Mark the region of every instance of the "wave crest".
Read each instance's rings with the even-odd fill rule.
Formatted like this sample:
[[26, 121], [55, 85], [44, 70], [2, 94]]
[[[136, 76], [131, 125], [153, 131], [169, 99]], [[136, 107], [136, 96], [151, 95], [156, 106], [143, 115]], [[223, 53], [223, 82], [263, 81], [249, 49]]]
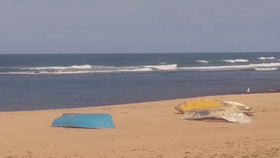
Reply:
[[133, 72], [140, 72], [163, 71], [218, 71], [229, 70], [227, 71], [236, 70], [246, 70], [267, 71], [278, 70], [280, 67], [280, 62], [274, 62], [275, 63], [242, 64], [231, 65], [231, 64], [226, 65], [210, 66], [196, 66], [182, 67], [178, 67], [177, 64], [157, 65], [148, 65], [126, 66], [117, 66], [95, 65], [83, 65], [61, 66], [38, 67], [4, 67], [0, 72], [1, 75], [17, 74], [19, 75], [24, 74], [28, 75], [43, 74], [79, 74], [102, 73], [110, 73]]
[[235, 63], [244, 63], [249, 61], [246, 59], [234, 59], [232, 60], [223, 60], [224, 62]]
[[274, 60], [276, 58], [274, 57], [260, 57], [257, 59], [262, 60]]
[[259, 63], [261, 64], [256, 64], [240, 65], [234, 65], [220, 66], [216, 66], [200, 67], [182, 67], [178, 69], [183, 70], [192, 70], [207, 71], [211, 71], [228, 70], [250, 70], [255, 69], [268, 68], [266, 69], [271, 68], [280, 67], [280, 63]]
[[206, 60], [196, 60], [196, 62], [201, 63], [210, 63]]
[[37, 74], [77, 74], [98, 73], [108, 73], [129, 72], [139, 72], [160, 71], [169, 71], [176, 70], [177, 68], [177, 64], [172, 64], [168, 65], [150, 65], [130, 66], [115, 66], [95, 65], [81, 65], [63, 66], [59, 66], [39, 67], [21, 67], [23, 68], [18, 67], [14, 67], [10, 68], [6, 67], [6, 69], [12, 69], [12, 71], [6, 72], [0, 72], [0, 74], [13, 74], [20, 75], [24, 74], [28, 75]]
[[23, 69], [38, 70], [51, 70], [49, 69], [58, 70], [73, 69], [89, 69], [93, 67], [90, 65], [73, 65], [71, 66], [56, 66], [40, 67], [30, 67], [20, 68]]
[[256, 71], [274, 71], [279, 69], [277, 68], [274, 67], [270, 68], [255, 68]]
[[152, 65], [142, 66], [145, 68], [149, 68], [155, 70], [176, 70], [177, 68], [177, 64], [171, 64], [169, 65]]

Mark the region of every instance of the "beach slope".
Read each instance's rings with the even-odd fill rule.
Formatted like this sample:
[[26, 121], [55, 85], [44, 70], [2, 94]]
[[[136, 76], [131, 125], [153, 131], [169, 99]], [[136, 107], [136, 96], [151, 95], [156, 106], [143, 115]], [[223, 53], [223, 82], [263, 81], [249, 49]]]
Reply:
[[[75, 158], [111, 158], [115, 157], [126, 158], [137, 157], [150, 158], [159, 158], [216, 157], [223, 157], [227, 158], [236, 157], [280, 157], [280, 93], [263, 93], [261, 94], [249, 94], [218, 96], [202, 97], [205, 98], [235, 101], [246, 104], [254, 109], [256, 115], [252, 116], [253, 122], [246, 124], [237, 124], [225, 122], [190, 121], [181, 119], [183, 116], [174, 109], [175, 106], [189, 100], [190, 99], [181, 99], [120, 105], [95, 107], [89, 108], [34, 111], [8, 112], [0, 112], [0, 157], [7, 158]], [[64, 113], [108, 113], [112, 115], [115, 126], [115, 129], [91, 129], [69, 128], [51, 127], [52, 121], [56, 118], [60, 117]]]

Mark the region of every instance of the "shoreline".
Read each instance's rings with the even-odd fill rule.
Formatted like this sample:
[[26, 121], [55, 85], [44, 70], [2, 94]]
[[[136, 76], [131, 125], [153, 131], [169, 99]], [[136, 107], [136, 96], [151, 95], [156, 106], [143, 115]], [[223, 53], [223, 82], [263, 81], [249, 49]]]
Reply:
[[43, 109], [25, 110], [8, 110], [0, 111], [0, 115], [1, 113], [12, 112], [24, 112], [41, 111], [59, 110], [75, 109], [92, 108], [101, 107], [112, 106], [116, 106], [132, 104], [146, 103], [155, 102], [169, 101], [176, 100], [182, 100], [188, 99], [186, 100], [197, 98], [206, 98], [219, 96], [223, 96], [240, 95], [257, 94], [263, 94], [276, 93], [280, 93], [280, 90], [268, 90], [266, 91], [262, 91], [246, 93], [247, 92], [241, 93], [235, 93], [219, 95], [212, 95], [200, 96], [185, 98], [178, 98], [163, 100], [146, 101], [136, 102], [125, 103], [117, 104], [102, 105], [94, 106], [87, 106], [79, 107], [61, 108], [47, 109]]
[[[96, 157], [104, 158], [109, 157], [174, 157], [279, 157], [280, 153], [280, 93], [254, 93], [250, 94], [241, 94], [195, 97], [196, 98], [204, 98], [236, 101], [247, 105], [253, 108], [256, 113], [252, 116], [253, 122], [248, 124], [238, 124], [223, 122], [190, 121], [181, 119], [182, 115], [177, 112], [174, 107], [193, 98], [136, 103], [117, 105], [65, 109], [25, 111], [14, 111], [0, 112], [0, 133], [2, 138], [0, 140], [0, 155], [4, 157], [14, 158], [23, 157], [53, 158], [58, 157], [75, 157], [79, 158]], [[108, 113], [112, 115], [115, 126], [115, 129], [89, 129], [67, 128], [51, 127], [51, 124], [54, 119], [59, 117], [64, 113]]]

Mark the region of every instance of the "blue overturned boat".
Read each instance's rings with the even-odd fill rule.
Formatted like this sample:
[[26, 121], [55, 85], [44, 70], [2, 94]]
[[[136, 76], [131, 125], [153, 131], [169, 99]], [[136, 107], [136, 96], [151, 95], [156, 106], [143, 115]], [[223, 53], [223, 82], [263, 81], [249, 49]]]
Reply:
[[114, 128], [112, 117], [110, 114], [79, 114], [65, 113], [60, 117], [56, 119], [52, 122], [52, 127], [64, 127], [83, 128], [101, 128], [110, 129]]

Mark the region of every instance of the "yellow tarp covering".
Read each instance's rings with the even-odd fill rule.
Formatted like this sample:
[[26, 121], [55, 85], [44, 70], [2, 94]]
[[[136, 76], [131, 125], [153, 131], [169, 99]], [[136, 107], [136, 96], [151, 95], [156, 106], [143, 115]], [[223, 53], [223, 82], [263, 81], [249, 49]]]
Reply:
[[221, 102], [210, 100], [196, 100], [188, 102], [187, 102], [179, 105], [174, 108], [183, 113], [186, 111], [189, 111], [197, 109], [204, 109], [211, 108], [215, 107], [224, 106]]

